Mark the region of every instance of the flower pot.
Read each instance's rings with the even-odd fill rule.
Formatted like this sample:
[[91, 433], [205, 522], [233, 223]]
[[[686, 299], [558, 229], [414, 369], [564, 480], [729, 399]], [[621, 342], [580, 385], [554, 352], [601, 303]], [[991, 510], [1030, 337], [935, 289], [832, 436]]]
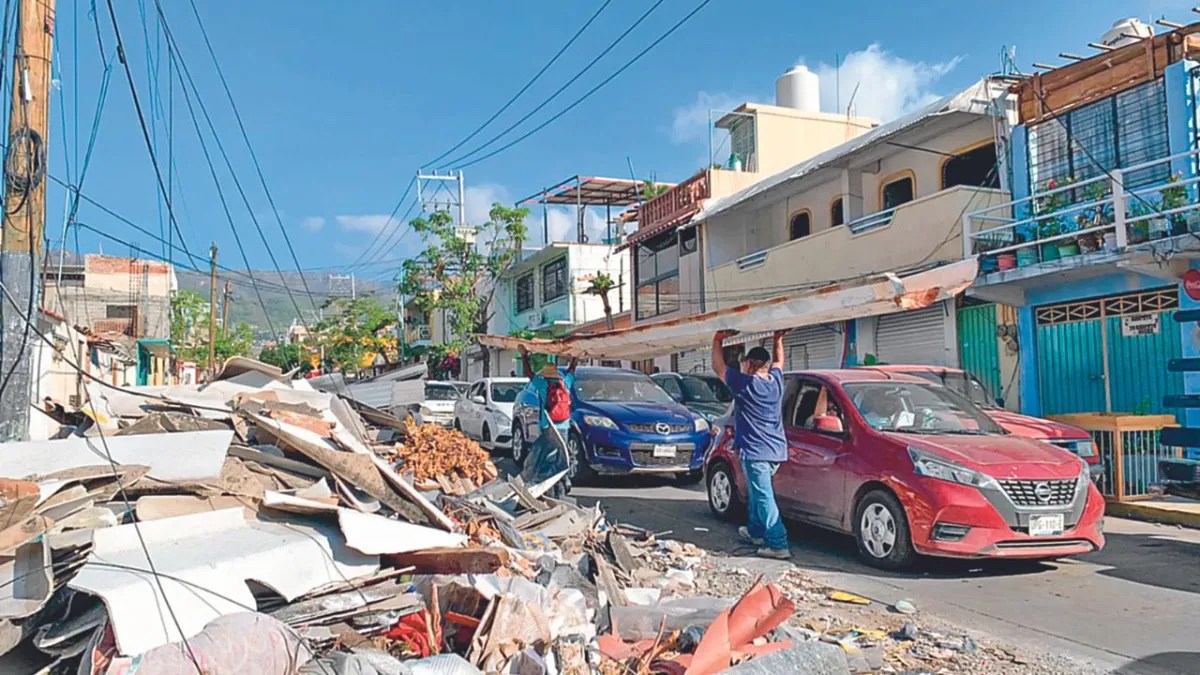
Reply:
[[997, 255], [997, 263], [999, 271], [1004, 271], [1013, 269], [1018, 266], [1017, 254], [1009, 252]]
[[1114, 252], [1117, 250], [1117, 240], [1115, 232], [1109, 232], [1104, 234], [1103, 239], [1103, 247], [1105, 251]]
[[1039, 263], [1038, 251], [1033, 247], [1029, 247], [1018, 249], [1016, 253], [1016, 263], [1018, 267], [1025, 267]]
[[1102, 242], [1101, 237], [1098, 233], [1093, 232], [1080, 235], [1076, 237], [1076, 242], [1080, 251], [1084, 253], [1091, 253], [1097, 251], [1101, 246]]
[[1068, 239], [1059, 241], [1056, 246], [1060, 258], [1065, 258], [1079, 255], [1080, 251], [1080, 248], [1076, 241]]
[[1188, 226], [1184, 217], [1180, 214], [1174, 214], [1170, 216], [1170, 236], [1176, 236], [1184, 234], [1188, 231]]
[[997, 257], [991, 254], [987, 254], [979, 256], [979, 274], [988, 274], [997, 271], [999, 268]]
[[1148, 235], [1150, 240], [1156, 240], [1164, 238], [1168, 235], [1169, 229], [1169, 221], [1165, 218], [1154, 218], [1149, 220]]
[[1200, 232], [1200, 211], [1192, 211], [1187, 214], [1185, 218], [1188, 232]]
[[1060, 256], [1058, 247], [1055, 243], [1041, 244], [1041, 257], [1042, 261], [1051, 261], [1058, 260]]

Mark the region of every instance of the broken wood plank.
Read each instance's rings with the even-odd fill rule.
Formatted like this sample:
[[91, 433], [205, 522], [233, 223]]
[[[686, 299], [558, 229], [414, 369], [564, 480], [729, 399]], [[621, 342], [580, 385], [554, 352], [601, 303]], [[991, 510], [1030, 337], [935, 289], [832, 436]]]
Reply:
[[386, 554], [381, 557], [386, 565], [405, 567], [412, 567], [417, 574], [491, 574], [510, 563], [510, 555], [507, 550], [498, 548], [435, 548], [399, 554]]
[[616, 606], [623, 606], [627, 604], [623, 591], [617, 582], [611, 566], [600, 555], [592, 554], [592, 561], [596, 569], [596, 584], [609, 605]]
[[622, 536], [614, 531], [610, 531], [608, 537], [608, 543], [612, 551], [618, 567], [627, 574], [632, 575], [635, 570], [637, 565], [634, 556], [626, 539]]

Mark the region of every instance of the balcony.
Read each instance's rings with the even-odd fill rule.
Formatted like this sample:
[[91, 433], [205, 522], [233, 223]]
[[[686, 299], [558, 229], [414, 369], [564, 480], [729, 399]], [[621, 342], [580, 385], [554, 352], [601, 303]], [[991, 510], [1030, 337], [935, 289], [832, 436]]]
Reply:
[[703, 170], [642, 205], [639, 214], [639, 230], [648, 230], [669, 225], [698, 212], [704, 202], [710, 195], [707, 171]]
[[988, 188], [957, 186], [885, 211], [869, 214], [849, 223], [748, 255], [710, 270], [706, 284], [707, 294], [719, 300], [706, 306], [709, 310], [822, 284], [879, 272], [956, 259], [961, 255], [961, 215], [978, 207], [1006, 202], [1009, 198], [1006, 192]]
[[[1195, 164], [1200, 151], [1193, 151], [1136, 165], [1083, 181], [1054, 186], [1023, 199], [992, 205], [963, 215], [962, 226], [963, 257], [980, 256], [980, 276], [975, 288], [1026, 280], [1045, 273], [1084, 268], [1091, 273], [1103, 273], [1106, 268], [1125, 267], [1142, 257], [1155, 257], [1166, 251], [1177, 253], [1182, 249], [1195, 249], [1200, 229], [1200, 201], [1197, 197], [1200, 178], [1186, 178], [1177, 168]], [[1126, 183], [1141, 185], [1126, 188]]]

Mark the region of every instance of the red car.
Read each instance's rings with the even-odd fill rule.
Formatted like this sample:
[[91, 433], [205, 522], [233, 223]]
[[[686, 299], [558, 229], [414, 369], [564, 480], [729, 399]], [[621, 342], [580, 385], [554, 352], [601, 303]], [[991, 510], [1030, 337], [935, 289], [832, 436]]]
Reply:
[[[1068, 451], [1005, 432], [987, 414], [957, 392], [921, 378], [869, 369], [786, 373], [783, 412], [789, 457], [773, 479], [783, 515], [855, 536], [861, 555], [873, 566], [896, 569], [910, 564], [918, 554], [966, 558], [1059, 558], [1098, 550], [1104, 546], [1102, 523], [1105, 501], [1089, 478], [1086, 464]], [[709, 507], [719, 517], [734, 518], [745, 510], [746, 482], [732, 443], [733, 428], [725, 426], [707, 454], [705, 464]]]
[[1024, 415], [1004, 409], [977, 377], [963, 370], [938, 366], [916, 365], [882, 365], [869, 368], [886, 372], [912, 375], [942, 384], [966, 396], [1007, 432], [1016, 436], [1047, 442], [1068, 450], [1082, 458], [1088, 465], [1091, 479], [1098, 483], [1103, 475], [1104, 467], [1091, 435], [1086, 431], [1074, 426], [1051, 420]]

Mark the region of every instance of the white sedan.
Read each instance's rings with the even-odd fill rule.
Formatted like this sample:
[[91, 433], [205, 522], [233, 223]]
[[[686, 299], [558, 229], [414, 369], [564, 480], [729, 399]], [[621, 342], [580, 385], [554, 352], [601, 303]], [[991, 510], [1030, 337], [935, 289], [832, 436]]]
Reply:
[[425, 399], [421, 406], [420, 412], [425, 421], [448, 427], [453, 423], [456, 402], [461, 399], [461, 390], [455, 386], [455, 383], [446, 381], [426, 381], [425, 386]]
[[454, 406], [454, 427], [487, 448], [508, 448], [512, 440], [512, 419], [514, 403], [519, 393], [529, 383], [527, 378], [484, 378], [473, 383], [462, 398]]

